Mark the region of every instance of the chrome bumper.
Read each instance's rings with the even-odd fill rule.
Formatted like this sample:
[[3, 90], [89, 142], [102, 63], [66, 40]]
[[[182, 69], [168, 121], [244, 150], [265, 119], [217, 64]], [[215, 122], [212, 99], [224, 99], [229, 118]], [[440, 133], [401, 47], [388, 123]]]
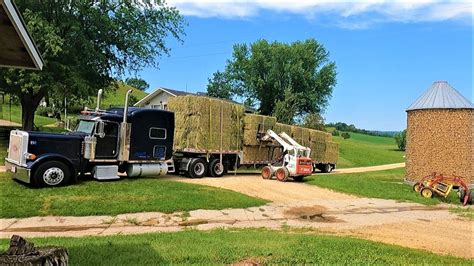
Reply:
[[21, 181], [27, 183], [31, 183], [31, 170], [27, 168], [10, 163], [7, 161], [6, 160], [5, 165], [6, 171], [9, 172], [13, 173], [13, 178]]

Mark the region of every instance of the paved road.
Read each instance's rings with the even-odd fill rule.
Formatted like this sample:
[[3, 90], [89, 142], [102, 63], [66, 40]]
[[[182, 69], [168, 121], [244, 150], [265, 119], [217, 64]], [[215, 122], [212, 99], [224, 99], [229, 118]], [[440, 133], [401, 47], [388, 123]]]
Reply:
[[11, 122], [7, 120], [4, 120], [0, 119], [0, 126], [20, 126], [22, 125], [14, 122]]

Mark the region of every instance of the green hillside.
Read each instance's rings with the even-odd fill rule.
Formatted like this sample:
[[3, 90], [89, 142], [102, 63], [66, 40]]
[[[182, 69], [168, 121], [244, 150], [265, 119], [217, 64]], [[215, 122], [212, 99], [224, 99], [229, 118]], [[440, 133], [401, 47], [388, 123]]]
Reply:
[[[105, 108], [123, 106], [124, 104], [126, 92], [130, 89], [132, 89], [133, 90], [131, 98], [133, 98], [137, 101], [141, 99], [147, 95], [147, 93], [127, 85], [121, 82], [118, 82], [118, 86], [119, 86], [117, 90], [109, 90], [104, 92], [104, 94], [101, 105], [101, 108]], [[96, 98], [96, 97], [93, 97], [92, 102], [93, 103], [95, 108]]]
[[339, 159], [337, 167], [340, 168], [361, 167], [387, 164], [404, 162], [404, 152], [398, 150], [396, 143], [394, 138], [373, 136], [355, 133], [349, 133], [351, 138], [345, 140], [341, 137], [333, 137], [334, 141], [340, 144], [340, 148]]

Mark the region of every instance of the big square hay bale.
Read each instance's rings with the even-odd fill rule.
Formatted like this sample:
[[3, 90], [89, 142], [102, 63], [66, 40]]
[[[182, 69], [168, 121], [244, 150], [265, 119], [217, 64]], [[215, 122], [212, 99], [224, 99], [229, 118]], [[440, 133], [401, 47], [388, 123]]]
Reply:
[[[202, 150], [220, 150], [222, 140], [222, 150], [240, 150], [242, 146], [242, 121], [244, 114], [244, 107], [236, 104], [221, 100], [207, 97], [188, 95], [170, 98], [168, 102], [168, 108], [175, 113], [175, 129], [174, 150], [181, 150], [187, 148]], [[222, 124], [222, 130], [223, 134], [221, 134], [221, 122]]]
[[274, 131], [278, 134], [284, 132], [289, 135], [291, 136], [292, 134], [292, 126], [290, 125], [280, 123], [276, 123], [274, 129]]
[[310, 130], [310, 140], [313, 141], [331, 141], [332, 137], [329, 133], [317, 130], [311, 129]]
[[264, 134], [267, 130], [271, 129], [275, 126], [276, 122], [276, 118], [268, 116], [253, 114], [245, 114], [243, 121], [244, 134], [243, 139], [243, 145], [258, 145], [262, 144], [257, 139], [257, 133], [259, 132]]
[[248, 162], [265, 161], [270, 161], [275, 158], [279, 155], [278, 149], [274, 150], [272, 147], [260, 146], [244, 146], [243, 149], [243, 153], [245, 162], [250, 163]]
[[291, 134], [290, 136], [297, 142], [301, 145], [304, 146], [310, 146], [311, 142], [310, 141], [310, 133], [311, 129], [298, 126], [292, 126], [291, 129]]
[[316, 142], [311, 142], [310, 149], [311, 147], [311, 159], [314, 161], [321, 163], [336, 163], [338, 159], [339, 153], [339, 144], [331, 141], [314, 141]]

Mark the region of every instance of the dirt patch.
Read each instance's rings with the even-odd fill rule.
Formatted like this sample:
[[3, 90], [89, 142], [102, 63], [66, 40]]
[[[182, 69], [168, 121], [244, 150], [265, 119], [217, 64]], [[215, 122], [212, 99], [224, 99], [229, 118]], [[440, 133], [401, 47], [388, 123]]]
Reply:
[[261, 257], [251, 257], [247, 258], [238, 262], [230, 264], [230, 265], [235, 266], [257, 266], [265, 264], [265, 258]]
[[284, 215], [288, 218], [293, 219], [297, 219], [308, 220], [316, 222], [334, 223], [339, 222], [343, 222], [343, 221], [332, 216], [326, 215], [327, 210], [324, 206], [315, 205], [314, 206], [294, 207], [284, 211]]

